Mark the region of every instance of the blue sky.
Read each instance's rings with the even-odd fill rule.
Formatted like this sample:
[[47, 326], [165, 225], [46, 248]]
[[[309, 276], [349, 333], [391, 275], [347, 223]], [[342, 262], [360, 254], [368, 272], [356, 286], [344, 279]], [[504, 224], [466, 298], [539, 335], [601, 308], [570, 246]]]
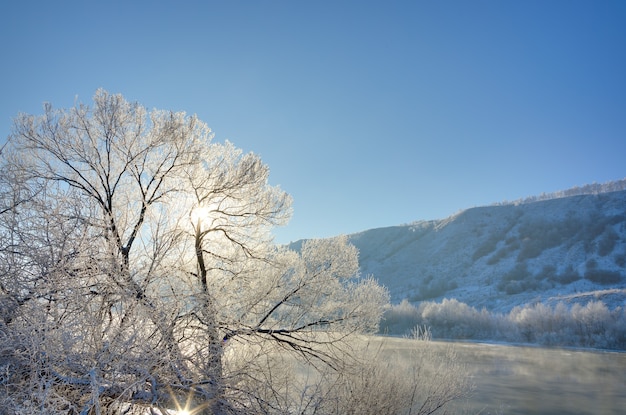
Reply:
[[294, 196], [294, 215], [289, 226], [276, 230], [277, 242], [329, 236], [426, 219], [444, 218], [460, 209], [626, 177], [626, 2], [620, 1], [325, 1], [23, 1], [0, 4], [0, 139], [9, 135], [12, 118], [19, 112], [41, 113], [44, 100], [58, 107], [73, 106], [75, 98], [88, 103], [99, 86], [150, 107], [195, 113], [212, 128], [218, 141], [228, 139], [239, 147], [260, 154], [271, 170], [271, 180]]

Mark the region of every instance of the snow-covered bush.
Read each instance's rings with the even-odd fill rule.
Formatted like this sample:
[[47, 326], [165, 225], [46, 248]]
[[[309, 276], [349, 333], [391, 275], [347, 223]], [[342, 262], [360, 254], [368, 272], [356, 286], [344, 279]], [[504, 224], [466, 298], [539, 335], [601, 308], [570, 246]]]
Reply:
[[388, 334], [406, 334], [408, 326], [425, 326], [431, 328], [434, 338], [445, 339], [459, 339], [488, 340], [530, 343], [557, 346], [590, 347], [612, 349], [626, 349], [626, 311], [621, 306], [611, 310], [600, 300], [589, 301], [585, 304], [577, 304], [569, 305], [563, 302], [559, 302], [552, 306], [541, 303], [515, 307], [507, 314], [494, 313], [484, 309], [480, 310], [453, 299], [445, 299], [440, 302], [423, 302], [416, 307], [405, 301], [399, 305], [391, 307], [387, 312], [388, 319], [386, 327]]
[[386, 309], [380, 324], [380, 332], [384, 334], [406, 334], [421, 322], [421, 317], [416, 307], [407, 300], [405, 298], [400, 304], [393, 305]]

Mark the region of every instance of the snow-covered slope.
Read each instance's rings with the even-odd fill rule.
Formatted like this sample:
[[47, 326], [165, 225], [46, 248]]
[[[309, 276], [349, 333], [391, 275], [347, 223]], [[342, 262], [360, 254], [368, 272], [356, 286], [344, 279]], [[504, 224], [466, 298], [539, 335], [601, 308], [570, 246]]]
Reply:
[[600, 298], [611, 308], [625, 305], [626, 293], [626, 190], [599, 194], [572, 196], [534, 202], [472, 208], [443, 220], [417, 222], [412, 224], [368, 230], [348, 237], [359, 250], [362, 274], [371, 274], [389, 289], [394, 304], [406, 298], [413, 303], [421, 301], [454, 298], [474, 307], [505, 312], [515, 306], [534, 302], [587, 301], [591, 298]]

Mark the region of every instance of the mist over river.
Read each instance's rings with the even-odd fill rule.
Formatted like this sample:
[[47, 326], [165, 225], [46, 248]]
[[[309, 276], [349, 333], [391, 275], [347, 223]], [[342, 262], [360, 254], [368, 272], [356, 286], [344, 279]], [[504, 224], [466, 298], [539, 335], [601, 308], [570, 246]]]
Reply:
[[[626, 353], [589, 350], [565, 349], [473, 343], [432, 342], [429, 346], [439, 348], [443, 354], [447, 347], [453, 347], [457, 353], [457, 358], [465, 365], [475, 387], [471, 398], [454, 403], [451, 413], [474, 414], [542, 414], [577, 415], [626, 414]], [[410, 357], [405, 351], [408, 339], [387, 339], [386, 349], [399, 351], [400, 356]]]

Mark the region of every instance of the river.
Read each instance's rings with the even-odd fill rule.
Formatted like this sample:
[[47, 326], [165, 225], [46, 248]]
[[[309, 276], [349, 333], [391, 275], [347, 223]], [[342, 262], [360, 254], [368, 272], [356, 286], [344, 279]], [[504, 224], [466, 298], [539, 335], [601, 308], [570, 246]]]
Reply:
[[[439, 347], [443, 350], [451, 345], [456, 349], [458, 359], [464, 363], [475, 387], [471, 397], [465, 401], [455, 403], [453, 413], [472, 414], [502, 414], [583, 415], [626, 414], [626, 353], [503, 345], [479, 343], [458, 343], [432, 342], [432, 346]], [[407, 341], [403, 339], [388, 339], [387, 347], [402, 349]]]

